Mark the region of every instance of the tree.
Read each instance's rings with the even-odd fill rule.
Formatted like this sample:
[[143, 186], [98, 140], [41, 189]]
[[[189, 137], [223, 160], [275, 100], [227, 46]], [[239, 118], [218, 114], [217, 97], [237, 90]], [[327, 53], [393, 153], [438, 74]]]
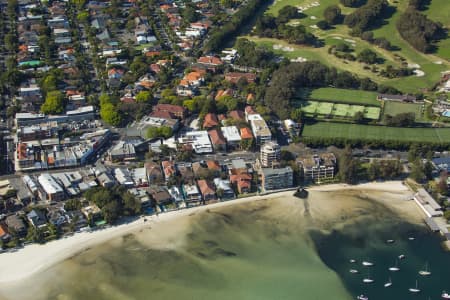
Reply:
[[152, 94], [148, 91], [140, 91], [136, 96], [136, 101], [138, 102], [147, 103], [151, 101], [153, 97], [152, 98]]
[[111, 103], [106, 103], [102, 105], [101, 106], [100, 111], [100, 115], [103, 121], [110, 125], [117, 126], [121, 123], [122, 119], [121, 116], [115, 106]]
[[373, 51], [369, 49], [364, 49], [357, 55], [357, 59], [361, 62], [363, 62], [369, 64], [373, 64], [377, 63], [378, 59], [376, 52]]
[[67, 211], [73, 211], [81, 209], [82, 205], [81, 206], [81, 201], [78, 199], [68, 199], [64, 204], [64, 209]]
[[420, 159], [416, 159], [411, 168], [410, 178], [411, 178], [417, 182], [421, 182], [426, 178], [424, 172], [424, 168], [423, 164]]
[[300, 17], [300, 15], [298, 11], [298, 8], [295, 7], [290, 5], [287, 5], [285, 6], [279, 10], [278, 15], [276, 19], [277, 23], [286, 23], [290, 21], [291, 19], [295, 19]]
[[118, 202], [116, 201], [112, 201], [108, 203], [102, 208], [102, 213], [107, 223], [112, 224], [116, 222], [120, 216], [121, 208]]
[[354, 183], [358, 178], [359, 165], [360, 166], [359, 160], [353, 158], [352, 156], [352, 152], [351, 148], [347, 146], [343, 151], [339, 158], [339, 176], [341, 180], [347, 183]]
[[358, 113], [357, 111], [353, 117], [353, 121], [356, 123], [360, 123], [364, 122], [365, 118], [364, 113], [360, 111], [358, 111]]
[[243, 150], [251, 150], [254, 146], [255, 143], [253, 138], [251, 139], [242, 139], [240, 142], [240, 148]]
[[323, 15], [326, 22], [330, 24], [337, 24], [341, 22], [342, 18], [341, 9], [336, 5], [330, 5], [332, 6], [328, 6], [324, 11]]
[[327, 21], [321, 20], [316, 23], [316, 24], [319, 29], [324, 30], [330, 29], [330, 25]]
[[63, 112], [64, 110], [64, 98], [63, 94], [59, 91], [52, 91], [48, 93], [47, 94], [44, 104], [41, 107], [41, 111], [45, 114], [59, 114]]
[[141, 203], [138, 199], [128, 192], [125, 192], [122, 197], [123, 197], [123, 203], [126, 216], [127, 215], [136, 215], [140, 213], [142, 208]]

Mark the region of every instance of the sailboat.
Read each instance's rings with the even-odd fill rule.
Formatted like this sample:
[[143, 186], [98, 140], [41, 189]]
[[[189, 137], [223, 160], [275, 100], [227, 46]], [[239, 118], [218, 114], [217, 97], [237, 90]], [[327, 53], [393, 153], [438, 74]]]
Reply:
[[431, 273], [428, 268], [428, 263], [426, 263], [425, 266], [425, 270], [421, 270], [420, 269], [419, 274], [423, 276], [427, 276], [431, 275]]
[[400, 268], [398, 266], [398, 261], [397, 259], [394, 267], [390, 267], [389, 270], [389, 271], [396, 272], [400, 270]]
[[356, 263], [356, 261], [357, 260], [353, 259], [348, 260], [351, 262], [349, 263]]
[[386, 288], [392, 286], [392, 281], [390, 277], [389, 276], [389, 281], [384, 284], [385, 289]]
[[421, 291], [418, 287], [418, 282], [416, 279], [416, 284], [415, 288], [409, 288], [409, 291], [413, 293], [419, 293]]
[[415, 237], [408, 237], [408, 240], [412, 241], [415, 240]]
[[355, 274], [359, 273], [359, 271], [355, 269], [350, 269], [349, 272], [353, 274]]
[[392, 239], [388, 239], [387, 241], [386, 239], [386, 243], [390, 244], [395, 242], [396, 241]]
[[356, 299], [361, 300], [368, 300], [370, 299], [366, 296], [362, 294], [356, 297], [358, 298]]
[[450, 299], [450, 294], [445, 291], [443, 291], [441, 295], [441, 298], [444, 299]]
[[367, 278], [364, 278], [363, 281], [365, 283], [373, 283], [374, 281], [374, 280], [370, 278], [370, 272], [368, 272], [368, 274]]

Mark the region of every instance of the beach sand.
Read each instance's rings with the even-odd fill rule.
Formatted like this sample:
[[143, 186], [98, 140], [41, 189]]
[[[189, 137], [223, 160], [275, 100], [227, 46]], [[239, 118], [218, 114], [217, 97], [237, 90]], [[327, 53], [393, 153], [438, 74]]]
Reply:
[[[354, 186], [342, 184], [312, 187], [308, 189], [309, 195], [308, 200], [301, 200], [292, 196], [293, 192], [284, 192], [246, 198], [183, 210], [170, 212], [156, 216], [146, 217], [148, 221], [144, 222], [143, 217], [130, 223], [91, 232], [78, 233], [73, 236], [41, 245], [30, 245], [16, 252], [0, 254], [0, 292], [7, 296], [6, 299], [14, 299], [14, 295], [24, 280], [44, 271], [65, 260], [101, 244], [118, 242], [120, 237], [133, 233], [138, 241], [154, 249], [166, 250], [179, 248], [184, 242], [183, 238], [188, 232], [191, 222], [197, 218], [202, 218], [204, 213], [216, 213], [236, 207], [257, 207], [263, 205], [272, 207], [269, 212], [273, 217], [283, 218], [283, 214], [290, 214], [294, 212], [305, 218], [299, 218], [299, 222], [306, 226], [319, 226], [325, 230], [330, 229], [337, 224], [352, 222], [352, 218], [364, 216], [370, 214], [373, 203], [384, 206], [411, 222], [421, 224], [424, 217], [413, 201], [404, 201], [412, 196], [412, 192], [399, 181], [363, 184]], [[271, 201], [277, 201], [277, 205], [271, 205]]]

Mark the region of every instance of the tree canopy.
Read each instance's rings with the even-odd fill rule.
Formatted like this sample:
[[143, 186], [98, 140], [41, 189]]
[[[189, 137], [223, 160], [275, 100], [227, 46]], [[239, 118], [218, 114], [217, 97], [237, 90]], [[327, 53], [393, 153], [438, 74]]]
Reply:
[[51, 91], [49, 92], [48, 92], [44, 103], [43, 103], [41, 107], [41, 111], [46, 114], [59, 114], [63, 112], [65, 107], [64, 98], [63, 94], [59, 91]]

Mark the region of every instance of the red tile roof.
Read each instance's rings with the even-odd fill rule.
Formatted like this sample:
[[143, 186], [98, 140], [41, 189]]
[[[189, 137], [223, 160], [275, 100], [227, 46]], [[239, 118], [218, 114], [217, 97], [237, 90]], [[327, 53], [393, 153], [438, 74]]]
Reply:
[[197, 183], [199, 187], [201, 194], [205, 196], [206, 195], [216, 194], [215, 193], [215, 189], [214, 185], [205, 180], [198, 180]]
[[202, 56], [204, 57], [200, 57], [197, 62], [201, 64], [216, 66], [222, 65], [223, 63], [221, 59], [217, 57], [211, 56]]
[[222, 131], [215, 129], [213, 130], [208, 131], [208, 133], [211, 139], [212, 144], [215, 145], [225, 145], [226, 143], [226, 141], [223, 135]]
[[208, 167], [208, 169], [215, 170], [221, 170], [220, 163], [219, 165], [218, 161], [212, 160], [208, 160], [206, 163]]
[[218, 119], [216, 114], [210, 113], [208, 113], [207, 115], [206, 113], [203, 124], [203, 128], [211, 128], [219, 125]]
[[241, 138], [244, 139], [252, 139], [253, 137], [252, 132], [249, 128], [245, 127], [244, 127], [240, 129]]
[[243, 120], [245, 119], [245, 115], [243, 111], [238, 110], [234, 110], [234, 111], [229, 112], [228, 116], [233, 119], [236, 120]]

